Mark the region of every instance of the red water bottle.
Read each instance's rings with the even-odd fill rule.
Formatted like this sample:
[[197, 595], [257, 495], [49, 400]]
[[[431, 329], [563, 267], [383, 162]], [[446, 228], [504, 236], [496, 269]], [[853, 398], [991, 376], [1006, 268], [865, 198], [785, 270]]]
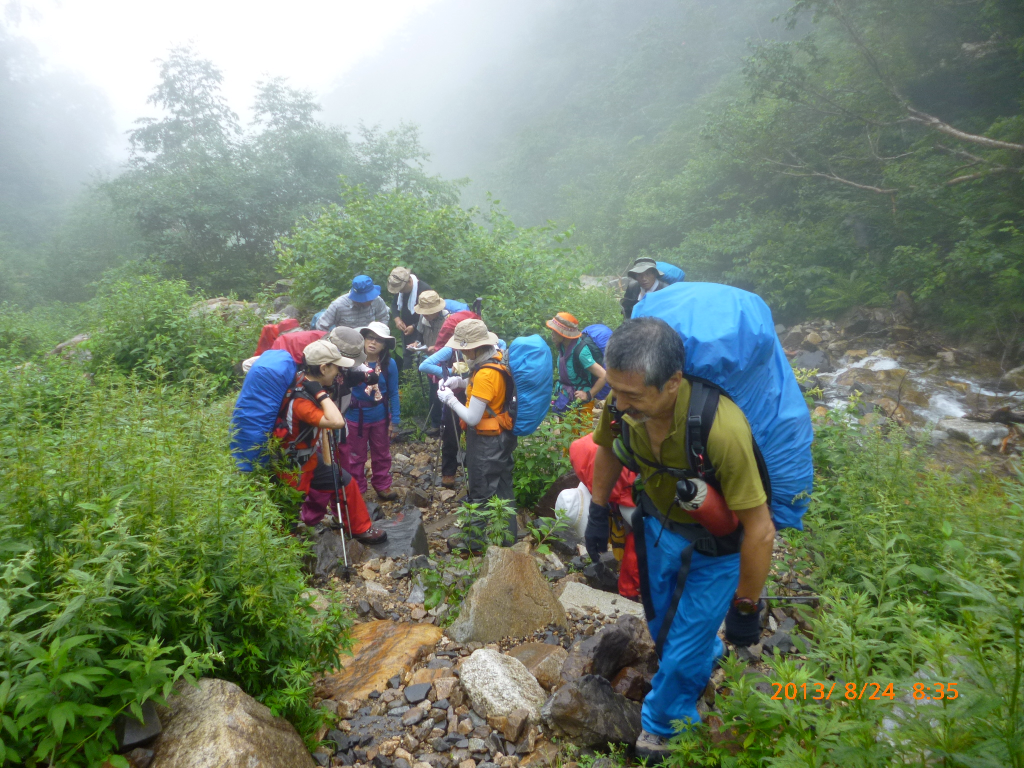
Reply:
[[699, 478], [685, 479], [677, 481], [676, 501], [683, 510], [715, 536], [725, 536], [735, 532], [740, 523], [735, 513], [728, 507], [722, 495], [714, 488]]

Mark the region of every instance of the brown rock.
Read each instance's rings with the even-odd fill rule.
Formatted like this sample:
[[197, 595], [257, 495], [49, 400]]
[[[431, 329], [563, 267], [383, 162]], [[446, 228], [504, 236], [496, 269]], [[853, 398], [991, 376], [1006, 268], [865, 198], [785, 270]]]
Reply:
[[651, 690], [651, 679], [642, 671], [635, 667], [624, 667], [615, 677], [612, 681], [613, 691], [635, 701], [643, 701], [645, 694]]
[[512, 742], [517, 742], [521, 737], [526, 727], [528, 727], [531, 714], [529, 710], [522, 708], [510, 713], [507, 718], [506, 726], [503, 730], [503, 734], [506, 740]]
[[541, 574], [534, 558], [525, 551], [492, 546], [488, 548], [479, 576], [468, 591], [458, 618], [448, 631], [449, 636], [458, 642], [496, 642], [507, 636], [520, 637], [530, 635], [536, 630], [551, 624], [564, 628], [567, 622], [565, 611]]
[[430, 652], [443, 635], [440, 628], [426, 624], [397, 623], [390, 621], [373, 621], [353, 626], [352, 632], [352, 658], [347, 660], [346, 667], [322, 678], [318, 685], [317, 693], [320, 697], [338, 700], [349, 699], [365, 699], [372, 690], [385, 691], [388, 679], [397, 675], [403, 676], [425, 655]]
[[[441, 678], [450, 677], [454, 678], [454, 671], [450, 668], [431, 669], [424, 666], [412, 674], [408, 685], [411, 686], [424, 683], [433, 683]], [[447, 697], [438, 697], [442, 699]]]
[[611, 681], [623, 667], [634, 665], [645, 667], [655, 659], [654, 645], [643, 621], [634, 616], [628, 614], [619, 618], [616, 624], [604, 626], [590, 637], [573, 645], [562, 667], [560, 677], [563, 682], [570, 683], [592, 673]]
[[802, 341], [802, 346], [806, 349], [814, 351], [822, 343], [823, 339], [821, 335], [814, 331], [812, 331], [806, 335]]
[[812, 416], [816, 418], [823, 418], [829, 413], [829, 409], [824, 406], [818, 406], [813, 410]]
[[524, 758], [520, 764], [520, 768], [549, 768], [556, 764], [559, 753], [559, 748], [551, 742], [543, 740]]
[[312, 768], [315, 764], [302, 739], [289, 722], [281, 717], [275, 717], [267, 707], [251, 698], [235, 684], [222, 680], [202, 678], [196, 687], [182, 683], [177, 688], [180, 694], [169, 699], [170, 708], [163, 730], [152, 745], [154, 753], [150, 768], [297, 768], [304, 766]]
[[444, 675], [438, 677], [433, 680], [434, 685], [433, 689], [438, 700], [442, 700], [446, 699], [451, 702], [453, 694], [458, 688], [459, 682], [450, 669], [439, 670], [450, 674]]
[[545, 690], [551, 690], [560, 684], [560, 674], [562, 666], [568, 655], [567, 651], [560, 646], [544, 643], [527, 643], [508, 650], [507, 655], [514, 657], [523, 663]]

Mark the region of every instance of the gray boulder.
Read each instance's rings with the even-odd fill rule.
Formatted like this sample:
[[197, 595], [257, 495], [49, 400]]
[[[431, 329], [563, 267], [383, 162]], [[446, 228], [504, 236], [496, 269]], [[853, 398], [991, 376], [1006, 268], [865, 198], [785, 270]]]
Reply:
[[542, 717], [547, 726], [562, 733], [578, 745], [587, 746], [603, 745], [607, 743], [634, 743], [641, 730], [641, 704], [614, 692], [610, 681], [595, 675], [588, 675], [561, 688], [543, 706]]
[[273, 716], [270, 710], [246, 694], [235, 684], [218, 679], [202, 678], [197, 688], [182, 683], [178, 687], [179, 695], [171, 697], [163, 731], [152, 745], [154, 756], [149, 768], [310, 768], [314, 762], [302, 739], [291, 724], [283, 718]]
[[940, 420], [937, 425], [937, 429], [948, 433], [952, 438], [968, 442], [973, 442], [985, 446], [989, 446], [1000, 441], [1006, 437], [1008, 430], [1005, 425], [996, 423], [977, 422], [965, 419], [948, 418]]
[[412, 558], [418, 555], [429, 555], [426, 533], [422, 518], [422, 512], [414, 507], [406, 507], [394, 517], [383, 519], [377, 522], [376, 527], [388, 533], [388, 540], [382, 543], [368, 546], [375, 556], [384, 559], [401, 557]]

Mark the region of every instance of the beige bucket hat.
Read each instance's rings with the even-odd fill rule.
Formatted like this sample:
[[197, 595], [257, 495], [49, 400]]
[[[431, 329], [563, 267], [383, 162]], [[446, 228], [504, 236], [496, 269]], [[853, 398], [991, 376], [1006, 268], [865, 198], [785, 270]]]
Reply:
[[344, 326], [336, 326], [326, 339], [336, 346], [343, 356], [353, 360], [353, 367], [365, 363], [366, 357], [364, 346], [364, 337], [355, 329]]
[[309, 365], [322, 365], [332, 363], [343, 368], [353, 367], [354, 363], [350, 358], [344, 357], [335, 345], [325, 339], [319, 339], [306, 346], [303, 350], [305, 363]]
[[466, 319], [456, 325], [453, 335], [446, 345], [454, 349], [461, 350], [473, 349], [483, 346], [498, 346], [499, 339], [495, 334], [488, 331], [484, 321], [477, 319]]
[[433, 314], [445, 309], [445, 302], [436, 291], [430, 290], [421, 293], [413, 310], [416, 314], [425, 315]]
[[398, 266], [393, 269], [388, 277], [387, 286], [388, 293], [396, 294], [400, 292], [408, 282], [412, 273], [407, 267]]

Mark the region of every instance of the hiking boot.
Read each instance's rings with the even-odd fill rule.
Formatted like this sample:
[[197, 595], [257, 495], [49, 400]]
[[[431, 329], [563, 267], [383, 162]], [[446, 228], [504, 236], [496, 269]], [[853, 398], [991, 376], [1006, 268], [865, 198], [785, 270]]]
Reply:
[[358, 534], [354, 534], [351, 536], [362, 544], [373, 545], [385, 542], [388, 537], [386, 532], [372, 526], [368, 530]]
[[398, 499], [398, 493], [394, 490], [390, 488], [384, 491], [376, 490], [376, 495], [379, 500], [384, 501], [394, 501]]
[[443, 487], [450, 489], [454, 489], [456, 480], [456, 476], [450, 476], [446, 475], [442, 477], [441, 483]]
[[440, 427], [434, 427], [425, 432], [426, 436], [432, 438], [436, 438], [440, 436]]
[[648, 766], [660, 765], [671, 753], [668, 738], [642, 730], [635, 743], [635, 759], [646, 759]]

